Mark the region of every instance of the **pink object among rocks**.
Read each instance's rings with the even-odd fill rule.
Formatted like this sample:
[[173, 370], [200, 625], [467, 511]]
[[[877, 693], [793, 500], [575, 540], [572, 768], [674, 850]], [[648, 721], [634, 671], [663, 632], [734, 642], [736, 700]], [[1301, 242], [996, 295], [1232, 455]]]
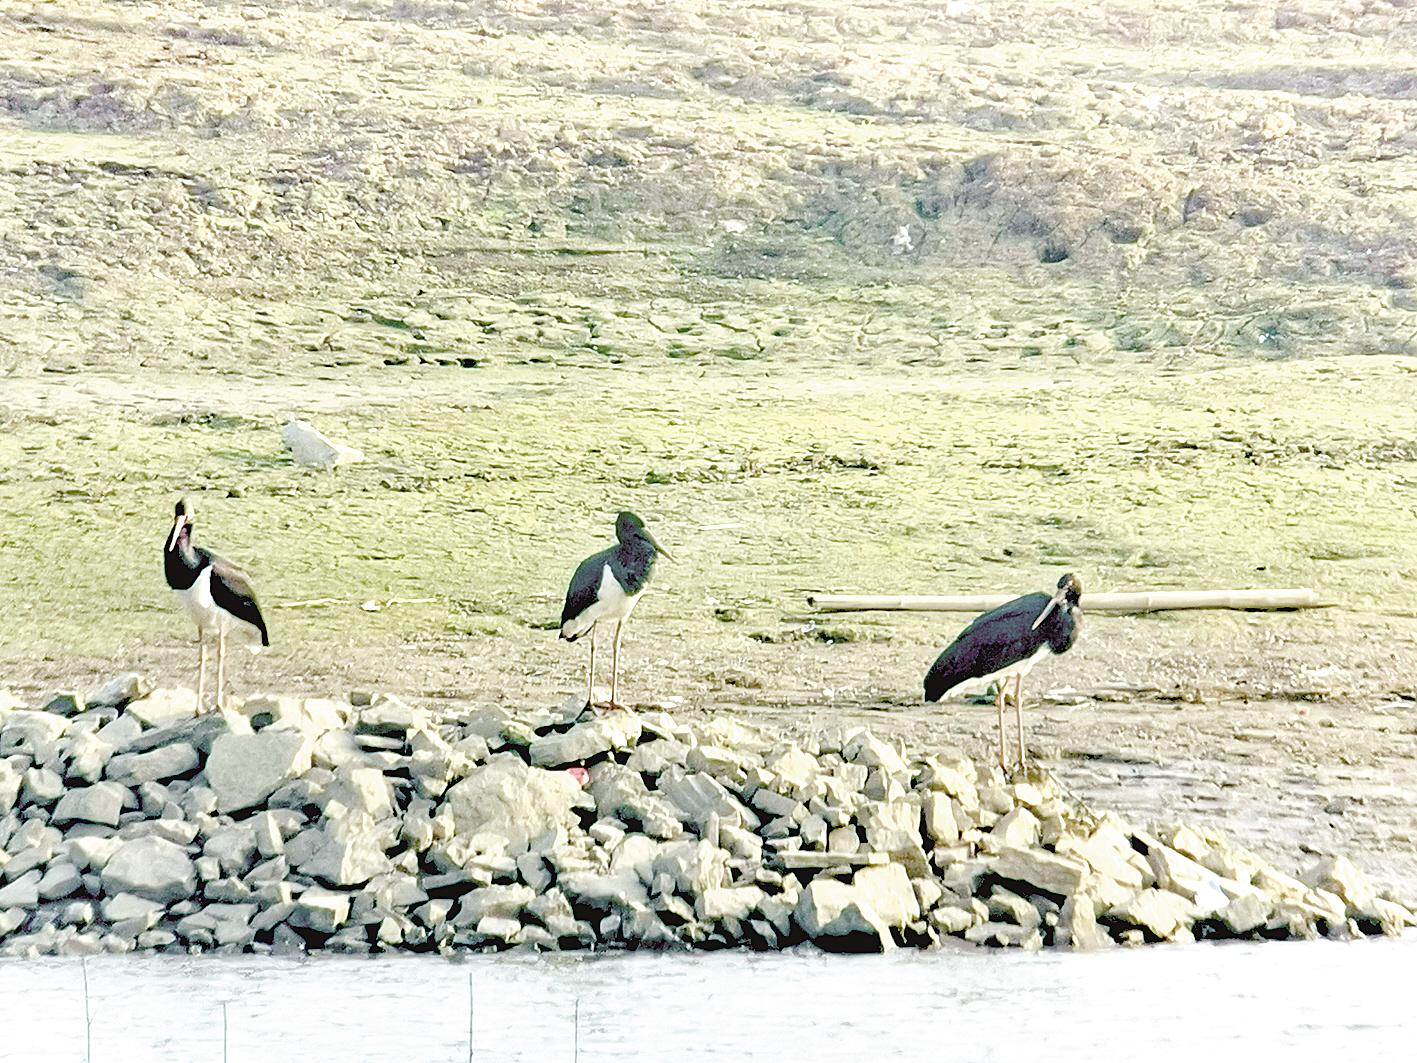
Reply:
[[578, 766], [575, 766], [564, 769], [576, 779], [579, 784], [583, 787], [589, 782], [589, 774], [586, 768]]

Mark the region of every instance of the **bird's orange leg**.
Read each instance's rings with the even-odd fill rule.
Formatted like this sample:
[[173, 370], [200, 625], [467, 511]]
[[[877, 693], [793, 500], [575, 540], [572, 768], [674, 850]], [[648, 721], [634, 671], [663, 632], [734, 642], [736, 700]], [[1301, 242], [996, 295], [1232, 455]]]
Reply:
[[1026, 766], [1026, 758], [1023, 727], [1022, 704], [1022, 673], [1015, 677], [1014, 698], [1016, 717], [1018, 748], [1019, 770], [1024, 770]]
[[996, 704], [999, 738], [999, 763], [1002, 771], [1007, 772], [1008, 768], [1006, 762], [1004, 716], [1004, 704], [1007, 680], [1001, 680], [996, 686]]
[[589, 661], [587, 695], [585, 708], [589, 710], [594, 708], [594, 685], [596, 642], [596, 628], [593, 624], [590, 631], [590, 654]]
[[224, 684], [225, 632], [220, 630], [218, 636], [217, 659], [216, 706], [219, 710], [224, 708]]
[[205, 674], [207, 655], [207, 645], [203, 633], [199, 627], [198, 633], [199, 655], [199, 668], [197, 690], [197, 709], [199, 714], [204, 708]]
[[618, 660], [618, 656], [623, 626], [623, 621], [617, 622], [613, 641], [612, 658], [612, 678], [609, 708], [613, 709], [622, 708], [617, 702]]

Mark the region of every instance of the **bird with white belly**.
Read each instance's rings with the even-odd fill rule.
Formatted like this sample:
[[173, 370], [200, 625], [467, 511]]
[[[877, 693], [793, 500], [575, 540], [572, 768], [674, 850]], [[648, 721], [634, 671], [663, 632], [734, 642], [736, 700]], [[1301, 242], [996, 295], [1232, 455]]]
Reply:
[[199, 649], [198, 706], [203, 708], [208, 639], [215, 637], [217, 644], [216, 702], [218, 709], [224, 706], [225, 651], [228, 638], [239, 644], [243, 644], [254, 653], [271, 644], [250, 578], [235, 564], [192, 543], [192, 513], [185, 499], [177, 502], [172, 526], [164, 552], [164, 569], [167, 582], [184, 610], [196, 626]]
[[596, 630], [601, 623], [614, 624], [610, 708], [617, 708], [618, 656], [623, 626], [646, 588], [658, 556], [674, 559], [655, 539], [638, 516], [629, 512], [620, 512], [616, 521], [617, 545], [592, 555], [579, 564], [569, 584], [561, 617], [560, 638], [573, 642], [589, 633], [591, 638], [586, 707], [593, 707]]
[[1071, 573], [1060, 578], [1051, 597], [1042, 592], [1021, 596], [977, 617], [942, 651], [924, 680], [925, 701], [937, 701], [948, 694], [993, 684], [996, 689], [995, 703], [998, 714], [1000, 767], [1007, 770], [1004, 728], [1004, 708], [1009, 682], [1013, 681], [1019, 768], [1026, 766], [1022, 713], [1022, 680], [1037, 662], [1051, 654], [1063, 654], [1075, 644], [1081, 624], [1081, 582]]

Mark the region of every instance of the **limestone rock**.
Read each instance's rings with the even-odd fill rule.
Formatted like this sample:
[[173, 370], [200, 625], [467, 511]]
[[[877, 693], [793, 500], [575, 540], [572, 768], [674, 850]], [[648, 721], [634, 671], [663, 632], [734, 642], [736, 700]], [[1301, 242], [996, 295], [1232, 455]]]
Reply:
[[0, 888], [0, 909], [17, 908], [35, 908], [39, 902], [39, 886], [42, 876], [39, 869], [31, 869]]
[[332, 933], [340, 928], [350, 916], [351, 896], [347, 893], [334, 891], [317, 886], [304, 891], [295, 903], [288, 920], [291, 926], [301, 927], [323, 933]]
[[529, 748], [531, 763], [536, 766], [555, 767], [579, 763], [603, 753], [632, 747], [638, 741], [643, 728], [639, 718], [632, 712], [622, 711], [599, 717], [576, 725], [564, 733], [546, 735], [533, 741]]
[[146, 837], [124, 842], [105, 863], [102, 872], [102, 881], [105, 889], [111, 892], [128, 892], [160, 902], [178, 901], [190, 897], [196, 889], [196, 869], [193, 862], [182, 847], [158, 837]]
[[794, 911], [794, 921], [812, 941], [825, 946], [867, 951], [886, 951], [894, 946], [889, 929], [878, 914], [861, 901], [855, 887], [834, 879], [816, 878], [802, 892]]
[[148, 782], [161, 781], [188, 774], [196, 769], [199, 763], [198, 753], [192, 745], [179, 742], [157, 748], [148, 752], [121, 754], [113, 757], [108, 764], [106, 774], [109, 779], [122, 785], [132, 787]]
[[16, 805], [23, 780], [22, 774], [14, 769], [8, 760], [0, 758], [0, 816], [7, 816]]
[[159, 688], [152, 691], [146, 696], [130, 703], [124, 713], [150, 728], [160, 728], [195, 717], [199, 710], [195, 691], [187, 688]]
[[1015, 807], [1000, 818], [994, 825], [990, 833], [1000, 846], [1021, 850], [1028, 850], [1038, 845], [1040, 836], [1040, 823], [1036, 816], [1025, 807]]
[[921, 914], [915, 891], [904, 867], [896, 862], [885, 865], [861, 868], [855, 874], [852, 883], [859, 901], [867, 905], [886, 926], [900, 928], [919, 918]]
[[495, 885], [470, 891], [462, 897], [451, 920], [455, 925], [476, 927], [484, 918], [493, 917], [519, 920], [522, 913], [537, 895], [529, 887], [521, 885]]
[[151, 688], [145, 679], [137, 673], [129, 672], [117, 676], [90, 691], [84, 699], [90, 708], [121, 708], [145, 695]]
[[1175, 938], [1182, 931], [1188, 931], [1197, 914], [1195, 904], [1180, 895], [1152, 888], [1139, 891], [1129, 902], [1112, 907], [1107, 914], [1109, 918], [1127, 925], [1144, 929], [1159, 939], [1168, 940]]
[[488, 831], [507, 839], [509, 852], [514, 854], [527, 849], [530, 840], [555, 828], [571, 826], [574, 818], [573, 809], [589, 800], [574, 777], [566, 772], [530, 767], [514, 754], [502, 754], [470, 772], [466, 778], [449, 788], [441, 806], [451, 814], [456, 833], [467, 835]]
[[306, 859], [296, 859], [294, 841], [290, 845], [291, 857], [299, 871], [332, 885], [358, 885], [389, 871], [392, 865], [385, 851], [395, 840], [390, 829], [382, 828], [364, 813], [351, 813], [327, 824], [318, 834], [318, 845]]
[[24, 710], [15, 710], [0, 718], [0, 758], [15, 753], [26, 753], [39, 763], [51, 762], [58, 751], [59, 740], [65, 733], [68, 727], [68, 720], [61, 716], [40, 711]]
[[1040, 892], [1061, 898], [1074, 895], [1088, 878], [1089, 869], [1082, 860], [1052, 853], [1039, 849], [1005, 848], [998, 852], [993, 871], [1002, 879], [1028, 884]]
[[284, 783], [310, 769], [310, 747], [307, 737], [296, 731], [269, 730], [249, 735], [227, 734], [214, 743], [205, 768], [206, 780], [216, 795], [217, 809], [229, 813], [251, 808], [268, 798]]

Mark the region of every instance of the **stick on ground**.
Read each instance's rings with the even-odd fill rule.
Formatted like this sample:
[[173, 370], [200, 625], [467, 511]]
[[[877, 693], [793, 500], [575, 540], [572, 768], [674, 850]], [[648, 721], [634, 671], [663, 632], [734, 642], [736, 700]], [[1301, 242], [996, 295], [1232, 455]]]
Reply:
[[[1317, 595], [1311, 588], [1293, 589], [1168, 591], [1084, 593], [1080, 604], [1085, 611], [1126, 614], [1189, 609], [1288, 610], [1323, 607]], [[869, 611], [912, 611], [979, 612], [996, 607], [1012, 599], [1013, 595], [856, 595], [814, 594], [807, 597], [808, 606], [824, 612]]]

